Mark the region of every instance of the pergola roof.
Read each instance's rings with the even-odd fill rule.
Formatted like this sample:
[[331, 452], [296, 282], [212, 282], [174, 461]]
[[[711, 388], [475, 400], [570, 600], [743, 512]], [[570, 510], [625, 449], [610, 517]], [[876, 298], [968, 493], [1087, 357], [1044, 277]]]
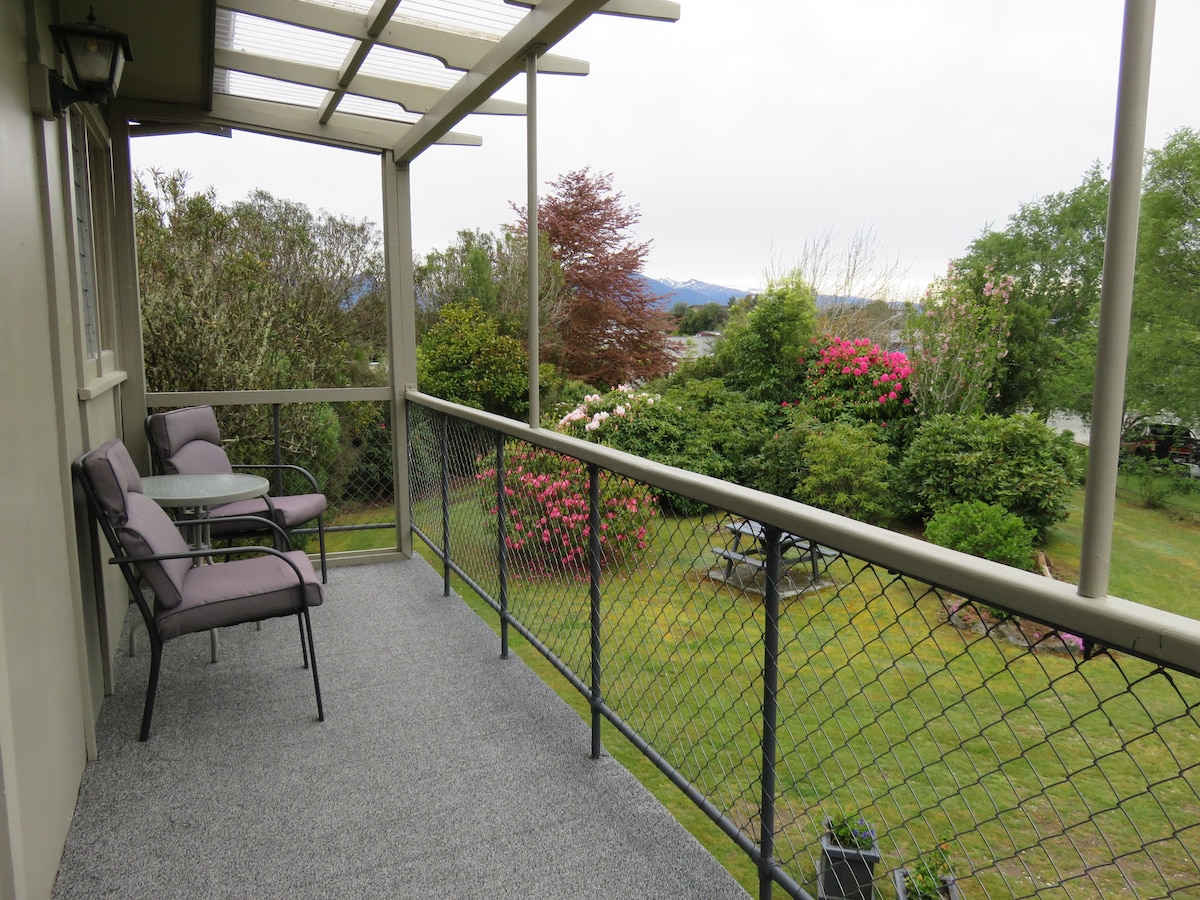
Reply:
[[[495, 99], [493, 94], [524, 68], [530, 51], [538, 54], [538, 73], [585, 75], [587, 62], [544, 52], [594, 13], [675, 21], [680, 4], [664, 0], [313, 0], [130, 0], [96, 12], [101, 23], [128, 33], [135, 58], [126, 68], [116, 109], [137, 124], [135, 134], [187, 130], [225, 131], [235, 128], [360, 149], [393, 151], [397, 162], [409, 161], [433, 143], [480, 144], [479, 137], [452, 130], [470, 114], [523, 115], [524, 103]], [[91, 2], [68, 0], [62, 4], [62, 21], [84, 20]]]

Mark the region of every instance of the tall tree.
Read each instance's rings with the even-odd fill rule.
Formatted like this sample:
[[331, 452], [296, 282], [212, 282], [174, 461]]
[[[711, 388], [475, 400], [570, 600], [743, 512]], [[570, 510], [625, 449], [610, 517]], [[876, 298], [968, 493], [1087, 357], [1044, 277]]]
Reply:
[[717, 345], [715, 367], [730, 387], [756, 400], [777, 401], [799, 397], [805, 375], [805, 357], [811, 350], [810, 342], [816, 331], [817, 318], [815, 292], [798, 269], [784, 276], [771, 280], [762, 295], [744, 298], [733, 305], [724, 339]]
[[1200, 286], [1200, 134], [1189, 128], [1174, 133], [1161, 149], [1149, 153], [1143, 193], [1126, 400], [1127, 407], [1146, 415], [1169, 415], [1193, 423], [1200, 421]]
[[1098, 163], [1089, 170], [1079, 186], [1021, 206], [1002, 231], [989, 230], [976, 239], [954, 266], [961, 272], [980, 271], [989, 266], [1013, 279], [1008, 311], [1007, 353], [997, 374], [998, 390], [989, 404], [989, 411], [1008, 414], [1026, 408], [1045, 414], [1059, 408], [1089, 414], [1095, 339], [1094, 323], [1099, 302], [1109, 181]]
[[[636, 206], [626, 206], [623, 194], [612, 189], [613, 175], [594, 173], [586, 168], [563, 175], [550, 183], [553, 192], [539, 203], [539, 229], [547, 235], [553, 255], [561, 266], [568, 293], [548, 358], [566, 375], [592, 384], [609, 386], [654, 377], [669, 370], [671, 362], [665, 338], [670, 328], [669, 317], [655, 305], [660, 299], [639, 275], [651, 242], [634, 243], [628, 234], [641, 218]], [[527, 210], [513, 205], [518, 217], [517, 233], [528, 233]]]
[[135, 184], [135, 216], [147, 383], [151, 390], [229, 390], [282, 387], [327, 387], [351, 383], [349, 360], [357, 348], [383, 349], [384, 333], [370, 334], [374, 320], [349, 314], [383, 289], [379, 234], [373, 225], [323, 213], [314, 216], [306, 207], [257, 190], [244, 201], [218, 206], [213, 190], [189, 194], [186, 174], [151, 172], [149, 185], [139, 177]]

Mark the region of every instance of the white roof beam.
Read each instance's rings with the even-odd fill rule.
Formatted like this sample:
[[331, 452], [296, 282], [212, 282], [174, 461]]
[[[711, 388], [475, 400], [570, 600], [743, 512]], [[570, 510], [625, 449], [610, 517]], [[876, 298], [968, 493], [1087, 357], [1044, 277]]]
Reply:
[[[332, 92], [340, 91], [400, 105], [411, 113], [426, 113], [446, 91], [442, 88], [362, 74], [357, 75], [348, 87], [343, 86], [338, 72], [329, 68], [251, 53], [218, 48], [215, 54], [215, 63], [217, 67], [287, 82], [314, 87]], [[492, 98], [475, 112], [494, 115], [524, 115], [525, 103]]]
[[526, 56], [541, 47], [553, 46], [599, 8], [605, 0], [544, 0], [509, 31], [484, 58], [436, 103], [432, 109], [395, 144], [393, 151], [397, 165], [409, 162], [439, 139], [525, 67]]
[[[363, 151], [380, 152], [395, 144], [397, 133], [416, 127], [408, 124], [339, 112], [333, 115], [328, 124], [316, 122], [313, 108], [230, 95], [214, 94], [212, 109], [154, 102], [113, 100], [114, 112], [131, 121], [180, 123], [194, 125], [198, 131], [209, 131], [215, 128], [229, 128]], [[437, 143], [467, 146], [480, 146], [483, 140], [478, 136], [447, 131]]]
[[[448, 31], [430, 25], [391, 22], [376, 36], [369, 35], [364, 15], [352, 11], [300, 0], [222, 0], [219, 5], [230, 10], [325, 32], [436, 58], [450, 68], [465, 71], [470, 69], [497, 44], [495, 40]], [[585, 75], [588, 71], [587, 61], [554, 55], [547, 55], [539, 59], [539, 71], [548, 74]]]
[[[602, 14], [672, 22], [678, 21], [680, 17], [680, 3], [667, 0], [608, 0], [597, 12]], [[504, 0], [511, 5], [530, 8], [537, 6], [545, 0]]]
[[[323, 124], [327, 123], [338, 106], [374, 45], [374, 40], [358, 42], [343, 62], [339, 72], [338, 87], [330, 92], [322, 106], [318, 119]], [[366, 17], [366, 31], [372, 39], [380, 33], [399, 5], [400, 0], [375, 0]]]

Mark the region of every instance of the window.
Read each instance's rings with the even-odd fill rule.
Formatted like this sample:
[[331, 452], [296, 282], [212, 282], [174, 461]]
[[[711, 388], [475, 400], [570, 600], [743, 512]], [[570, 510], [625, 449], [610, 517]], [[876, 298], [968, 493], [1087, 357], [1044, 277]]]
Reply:
[[70, 111], [68, 121], [71, 206], [74, 216], [74, 244], [75, 284], [79, 313], [79, 349], [85, 381], [111, 376], [116, 370], [115, 338], [116, 316], [116, 289], [112, 227], [114, 203], [111, 155], [107, 141], [96, 132], [83, 115]]

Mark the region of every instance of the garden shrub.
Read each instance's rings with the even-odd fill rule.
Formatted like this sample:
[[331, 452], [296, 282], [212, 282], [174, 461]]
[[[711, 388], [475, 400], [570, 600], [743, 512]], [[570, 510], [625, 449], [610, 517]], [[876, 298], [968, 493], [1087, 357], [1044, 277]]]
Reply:
[[889, 518], [892, 512], [891, 493], [892, 466], [889, 460], [890, 448], [880, 440], [878, 425], [839, 421], [811, 427], [804, 445], [804, 472], [791, 496], [798, 501], [844, 516], [873, 524], [880, 524]]
[[754, 461], [749, 484], [758, 490], [787, 498], [794, 497], [806, 472], [806, 442], [815, 425], [820, 424], [802, 404], [784, 403], [781, 408], [781, 420], [778, 426], [765, 438]]
[[383, 402], [355, 402], [347, 404], [342, 417], [344, 466], [349, 470], [345, 494], [348, 499], [362, 503], [391, 501], [394, 495], [392, 434], [390, 426], [390, 404]]
[[[663, 396], [622, 386], [606, 395], [588, 395], [582, 404], [562, 417], [557, 426], [560, 431], [672, 466], [741, 484], [751, 484], [753, 461], [770, 431], [771, 408], [726, 389], [721, 379], [693, 380]], [[655, 492], [666, 509], [686, 516], [704, 511], [704, 504], [666, 492]]]
[[1148, 459], [1131, 455], [1123, 458], [1120, 463], [1120, 471], [1131, 480], [1142, 504], [1149, 509], [1161, 509], [1166, 506], [1170, 497], [1190, 493], [1195, 490], [1195, 483], [1191, 480], [1189, 467], [1167, 459]]
[[[730, 386], [752, 399], [770, 402], [796, 396], [805, 374], [801, 358], [817, 326], [816, 293], [797, 269], [779, 278], [771, 279], [766, 288], [752, 303], [732, 308], [724, 339], [716, 345], [715, 366]], [[748, 313], [741, 312], [748, 306]]]
[[926, 525], [925, 537], [934, 544], [1025, 570], [1033, 570], [1033, 536], [1021, 519], [997, 505], [974, 500], [954, 504], [936, 513]]
[[955, 503], [972, 500], [994, 503], [1020, 518], [1039, 542], [1044, 539], [1050, 527], [1067, 516], [1067, 501], [1072, 487], [1079, 481], [1078, 454], [1072, 449], [1070, 436], [1056, 433], [1036, 416], [954, 416], [945, 413], [922, 422], [899, 465], [897, 483], [908, 512], [922, 520]]
[[[529, 577], [545, 577], [564, 572], [587, 573], [591, 530], [588, 505], [589, 489], [588, 468], [583, 462], [540, 448], [511, 442], [506, 446], [504, 479], [507, 519], [505, 543], [516, 570]], [[600, 524], [601, 566], [635, 559], [647, 549], [649, 538], [648, 527], [655, 514], [655, 505], [646, 488], [631, 480], [602, 471], [600, 489]], [[481, 455], [477, 475], [482, 502], [494, 521], [498, 511], [495, 491], [496, 471], [492, 455]]]
[[461, 304], [452, 303], [442, 306], [440, 320], [429, 329], [417, 351], [418, 386], [422, 391], [453, 402], [509, 417], [520, 418], [528, 409], [528, 361], [526, 353], [518, 341], [500, 333], [498, 323], [488, 316], [476, 300]]
[[826, 335], [812, 340], [815, 355], [809, 362], [805, 390], [809, 397], [813, 413], [824, 422], [848, 416], [867, 422], [886, 422], [913, 414], [909, 380], [912, 370], [905, 354], [899, 351], [886, 351], [866, 338], [847, 340], [837, 336]]

